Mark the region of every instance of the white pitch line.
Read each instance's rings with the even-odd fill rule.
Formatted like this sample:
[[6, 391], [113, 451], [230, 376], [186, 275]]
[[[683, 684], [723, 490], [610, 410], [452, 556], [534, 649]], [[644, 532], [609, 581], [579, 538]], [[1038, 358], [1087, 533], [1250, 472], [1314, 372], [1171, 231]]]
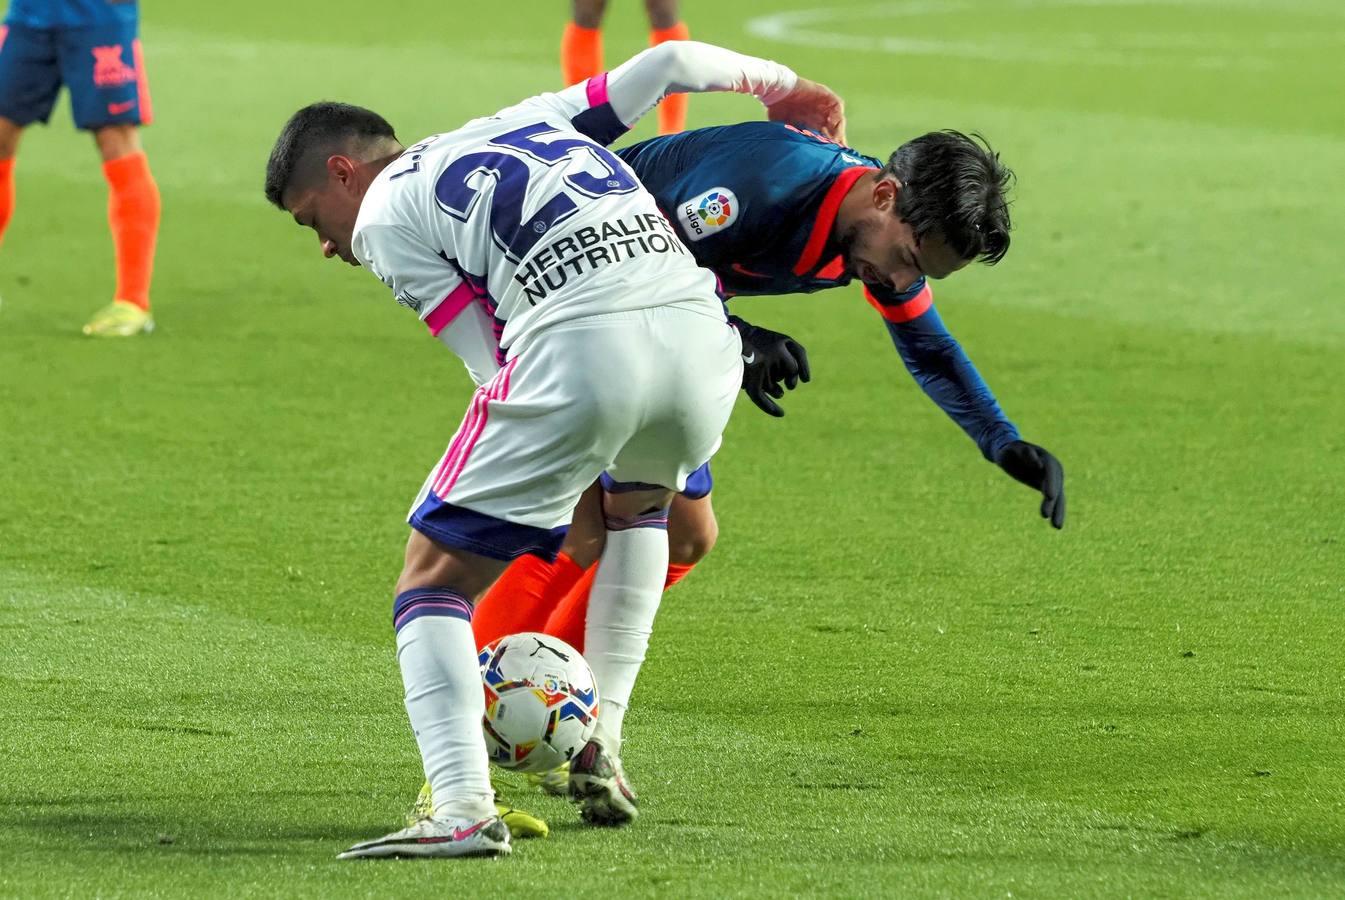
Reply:
[[[1267, 69], [1276, 63], [1272, 55], [1288, 50], [1345, 46], [1345, 30], [1330, 29], [1299, 33], [1279, 31], [1262, 35], [1254, 47], [1231, 36], [1221, 41], [1207, 33], [1190, 32], [1174, 34], [1135, 33], [1128, 35], [1076, 32], [1056, 37], [1054, 45], [1041, 39], [1010, 41], [868, 34], [860, 35], [828, 30], [834, 23], [908, 18], [916, 21], [927, 16], [972, 11], [978, 5], [960, 0], [907, 0], [900, 2], [844, 8], [826, 7], [791, 11], [751, 19], [744, 25], [748, 33], [760, 38], [804, 46], [847, 51], [866, 51], [910, 56], [935, 55], [1006, 62], [1090, 64], [1129, 67], [1145, 62], [1135, 54], [1150, 50], [1185, 50], [1197, 53], [1161, 59], [1162, 64], [1199, 68]], [[1086, 8], [1155, 6], [1168, 7], [1222, 5], [1269, 12], [1265, 0], [1187, 0], [1178, 3], [1159, 0], [1003, 0], [1000, 7], [1023, 9], [1082, 7]], [[1345, 13], [1345, 3], [1325, 7], [1310, 0], [1277, 0], [1277, 12], [1283, 13], [1285, 5], [1299, 13], [1337, 18]]]

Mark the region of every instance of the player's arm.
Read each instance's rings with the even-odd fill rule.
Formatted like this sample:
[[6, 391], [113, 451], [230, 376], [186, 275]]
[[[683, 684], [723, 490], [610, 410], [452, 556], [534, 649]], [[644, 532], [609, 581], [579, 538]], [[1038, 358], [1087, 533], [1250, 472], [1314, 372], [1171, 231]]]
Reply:
[[1042, 492], [1041, 514], [1057, 528], [1063, 527], [1065, 512], [1063, 469], [1057, 459], [1042, 447], [1022, 441], [1016, 427], [1003, 412], [993, 394], [955, 338], [948, 331], [933, 305], [931, 289], [923, 281], [904, 293], [875, 292], [865, 287], [865, 295], [883, 318], [893, 342], [907, 369], [927, 395], [974, 440], [983, 455], [1017, 480]]
[[457, 267], [436, 252], [406, 228], [390, 224], [374, 224], [359, 228], [351, 246], [357, 259], [389, 288], [399, 303], [415, 311], [432, 335], [461, 358], [475, 382], [481, 384], [490, 379], [498, 369], [491, 323], [478, 302], [478, 293], [465, 279]]
[[574, 127], [600, 143], [611, 143], [670, 93], [737, 92], [756, 96], [766, 107], [769, 118], [809, 128], [836, 140], [844, 142], [844, 112], [842, 100], [826, 87], [800, 77], [783, 65], [696, 41], [667, 41], [644, 51], [614, 69], [540, 100], [560, 108], [570, 119]]

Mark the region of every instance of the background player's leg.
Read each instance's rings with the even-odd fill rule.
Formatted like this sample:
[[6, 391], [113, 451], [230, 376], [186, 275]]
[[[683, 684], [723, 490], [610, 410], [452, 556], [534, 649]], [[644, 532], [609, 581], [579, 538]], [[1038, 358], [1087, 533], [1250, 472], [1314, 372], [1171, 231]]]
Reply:
[[150, 304], [149, 295], [161, 210], [160, 195], [134, 125], [112, 125], [96, 129], [94, 137], [103, 160], [103, 171], [109, 186], [108, 217], [114, 243], [116, 266], [116, 286], [113, 300], [132, 304], [148, 313]]
[[19, 25], [0, 25], [0, 239], [12, 215], [15, 198], [13, 175], [14, 160], [23, 129], [35, 121], [46, 122], [62, 85], [56, 41], [51, 30], [29, 28]]
[[[671, 40], [688, 40], [690, 35], [687, 25], [679, 19], [678, 0], [645, 0], [650, 24], [650, 47]], [[685, 129], [688, 104], [688, 94], [671, 94], [661, 101], [658, 108], [659, 134], [673, 134]]]
[[116, 287], [112, 303], [98, 311], [84, 327], [84, 334], [111, 337], [130, 336], [152, 330], [154, 322], [149, 315], [149, 290], [160, 216], [160, 196], [139, 139], [138, 126], [151, 122], [150, 96], [135, 21], [60, 30], [58, 37], [61, 77], [69, 92], [75, 126], [92, 133], [103, 162], [103, 171], [110, 189], [108, 213], [116, 260]]
[[2, 240], [13, 213], [15, 198], [13, 171], [18, 146], [23, 128], [7, 118], [0, 117], [0, 240]]
[[573, 0], [573, 20], [567, 24], [562, 36], [561, 53], [562, 76], [566, 87], [599, 74], [603, 71], [603, 53], [601, 33], [601, 26], [606, 4], [605, 0]]

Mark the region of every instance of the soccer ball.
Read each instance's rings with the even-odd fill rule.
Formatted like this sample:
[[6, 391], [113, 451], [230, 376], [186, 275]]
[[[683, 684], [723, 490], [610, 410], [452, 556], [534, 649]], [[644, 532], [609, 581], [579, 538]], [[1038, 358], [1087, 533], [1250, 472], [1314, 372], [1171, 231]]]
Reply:
[[526, 772], [547, 772], [569, 761], [589, 740], [597, 723], [598, 695], [591, 669], [579, 652], [563, 641], [544, 634], [527, 632], [504, 637], [487, 645], [479, 654], [486, 704], [483, 728], [490, 760], [502, 768]]

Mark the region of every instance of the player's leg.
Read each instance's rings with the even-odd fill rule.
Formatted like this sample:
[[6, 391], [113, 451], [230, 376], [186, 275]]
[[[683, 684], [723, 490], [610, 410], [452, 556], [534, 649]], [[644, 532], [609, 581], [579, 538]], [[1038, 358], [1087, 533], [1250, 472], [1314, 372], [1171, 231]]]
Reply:
[[18, 124], [7, 118], [0, 116], [0, 242], [2, 242], [13, 213], [16, 195], [13, 177], [13, 170], [19, 142], [23, 129]]
[[408, 517], [413, 530], [393, 609], [399, 661], [406, 691], [406, 708], [422, 752], [432, 814], [406, 830], [350, 849], [346, 855], [454, 855], [484, 841], [484, 851], [507, 852], [507, 831], [501, 848], [498, 828], [494, 827], [486, 748], [480, 725], [485, 708], [471, 623], [473, 603], [513, 559], [528, 553], [554, 557], [579, 497], [613, 453], [593, 431], [599, 426], [597, 412], [580, 377], [566, 378], [565, 364], [584, 357], [565, 348], [548, 355], [541, 337], [526, 359], [514, 359], [477, 392], [455, 437], [427, 479]]
[[603, 55], [601, 27], [607, 0], [573, 0], [573, 11], [572, 20], [566, 24], [561, 41], [561, 64], [564, 83], [567, 87], [603, 72]]
[[142, 50], [134, 23], [62, 30], [59, 41], [62, 76], [70, 94], [75, 126], [93, 134], [109, 189], [108, 219], [115, 249], [116, 285], [112, 303], [98, 311], [84, 327], [85, 335], [123, 337], [153, 331], [149, 294], [161, 211], [160, 194], [140, 140], [137, 127], [151, 123], [152, 112]]
[[18, 25], [0, 25], [0, 240], [12, 217], [15, 201], [15, 191], [13, 174], [18, 146], [23, 130], [34, 121], [47, 122], [59, 91], [61, 81], [55, 33], [45, 29], [33, 29]]
[[405, 705], [434, 797], [433, 813], [407, 828], [372, 841], [357, 844], [340, 855], [343, 859], [398, 856], [453, 856], [509, 853], [509, 831], [494, 807], [486, 749], [480, 725], [485, 709], [470, 622], [472, 602], [503, 570], [505, 562], [459, 548], [442, 545], [414, 530], [407, 545], [404, 567], [397, 583], [393, 612], [397, 657], [403, 680]]
[[666, 590], [676, 585], [698, 564], [709, 554], [717, 542], [719, 531], [709, 492], [699, 497], [690, 496], [685, 492], [674, 498], [669, 521], [669, 534], [670, 556], [665, 586]]
[[[627, 397], [620, 395], [618, 371], [584, 361], [605, 359], [626, 335], [604, 319], [591, 329], [578, 324], [539, 335], [525, 354], [509, 362], [492, 381], [482, 387], [456, 437], [426, 483], [410, 515], [411, 525], [437, 548], [454, 547], [500, 561], [515, 559], [529, 552], [553, 558], [581, 495], [639, 426], [633, 419], [642, 397], [638, 387]], [[456, 789], [439, 775], [427, 752], [426, 774], [432, 782], [431, 799], [436, 821], [445, 808], [444, 789]], [[465, 619], [457, 628], [472, 651], [470, 662], [477, 696], [481, 689], [470, 625]], [[478, 697], [473, 728], [485, 759], [479, 724], [485, 701]], [[419, 582], [441, 582], [444, 578], [433, 569], [414, 578]], [[500, 564], [487, 580], [466, 589], [483, 589], [504, 568]], [[423, 731], [408, 699], [408, 710], [419, 733]], [[449, 614], [464, 607], [450, 596]]]
[[625, 775], [620, 758], [624, 718], [638, 673], [647, 651], [668, 561], [668, 509], [674, 491], [642, 485], [638, 487], [607, 481], [603, 497], [607, 540], [593, 583], [585, 633], [585, 655], [592, 667], [600, 696], [598, 724], [592, 739], [572, 762], [569, 778], [570, 795], [581, 803], [584, 819], [595, 824], [619, 825], [635, 820], [638, 800]]
[[[690, 36], [688, 27], [680, 18], [677, 0], [645, 0], [650, 26], [650, 47], [671, 40], [687, 40]], [[659, 134], [672, 134], [684, 130], [686, 122], [688, 95], [684, 93], [667, 95], [659, 104], [658, 112]]]
[[[710, 478], [708, 464], [688, 478], [688, 489], [674, 497], [670, 509], [668, 524], [669, 560], [664, 586], [665, 591], [680, 582], [712, 549], [718, 537], [718, 526], [709, 497]], [[583, 652], [586, 620], [592, 585], [597, 569], [591, 569], [584, 574], [555, 605], [541, 630], [570, 644]]]
[[648, 646], [668, 567], [667, 510], [675, 492], [685, 489], [688, 478], [715, 452], [741, 382], [740, 342], [722, 318], [689, 308], [667, 307], [642, 311], [645, 333], [634, 335], [639, 354], [629, 353], [626, 363], [628, 382], [644, 384], [643, 427], [626, 442], [604, 477], [605, 546], [594, 581], [585, 627], [585, 656], [593, 669], [600, 697], [599, 723], [593, 740], [571, 761], [570, 794], [580, 801], [584, 818], [591, 823], [620, 825], [635, 819], [637, 801], [620, 763], [625, 713]]
[[549, 618], [561, 601], [599, 557], [605, 533], [601, 508], [601, 487], [595, 483], [581, 497], [565, 539], [554, 562], [549, 562], [535, 555], [526, 555], [512, 563], [478, 603], [473, 617], [473, 626], [478, 648], [507, 635], [528, 631], [543, 631]]

